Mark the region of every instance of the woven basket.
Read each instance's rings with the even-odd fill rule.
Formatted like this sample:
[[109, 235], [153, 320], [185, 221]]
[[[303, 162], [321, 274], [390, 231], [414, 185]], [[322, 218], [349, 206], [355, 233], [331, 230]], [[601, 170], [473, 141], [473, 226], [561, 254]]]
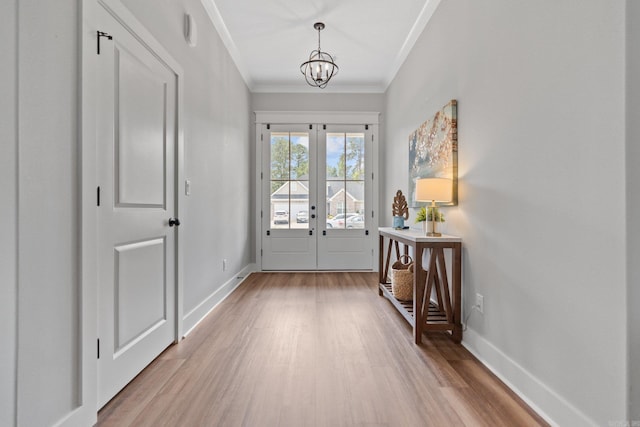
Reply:
[[[408, 255], [402, 255], [399, 260], [392, 265], [392, 292], [395, 298], [402, 301], [411, 301], [413, 298], [413, 259]], [[401, 262], [405, 259], [409, 261], [406, 263]]]

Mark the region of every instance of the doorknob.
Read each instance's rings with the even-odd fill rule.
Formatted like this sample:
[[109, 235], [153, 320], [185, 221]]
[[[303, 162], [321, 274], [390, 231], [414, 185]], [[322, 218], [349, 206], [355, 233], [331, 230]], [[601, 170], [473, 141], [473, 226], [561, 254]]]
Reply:
[[175, 225], [176, 226], [180, 226], [180, 220], [177, 218], [170, 218], [168, 222], [169, 226], [172, 227]]

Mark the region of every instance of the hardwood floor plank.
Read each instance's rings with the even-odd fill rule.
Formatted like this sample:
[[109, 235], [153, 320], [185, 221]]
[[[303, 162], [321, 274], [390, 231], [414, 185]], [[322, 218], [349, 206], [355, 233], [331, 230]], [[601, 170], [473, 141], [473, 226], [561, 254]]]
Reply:
[[104, 426], [307, 426], [311, 427], [338, 426], [484, 426], [547, 425], [464, 349], [444, 333], [430, 332], [421, 346], [414, 345], [411, 329], [387, 300], [377, 295], [377, 273], [318, 273], [254, 273], [193, 330], [187, 338], [167, 350], [99, 413], [99, 425]]
[[[469, 386], [474, 391], [473, 395], [480, 395], [484, 397], [488, 406], [494, 409], [491, 413], [494, 425], [500, 425], [537, 426], [544, 422], [541, 418], [490, 372], [490, 371], [475, 360], [465, 360], [463, 361], [454, 361], [450, 362], [457, 371], [461, 372]], [[508, 423], [501, 423], [502, 419], [508, 420]]]
[[166, 382], [170, 380], [174, 374], [178, 371], [184, 360], [180, 359], [166, 360], [156, 359], [128, 386], [124, 389], [112, 399], [110, 404], [101, 413], [101, 425], [106, 427], [111, 426], [115, 427], [125, 425], [130, 425], [137, 416], [156, 395]]
[[488, 415], [487, 406], [479, 405], [477, 399], [474, 399], [473, 392], [467, 387], [458, 388], [456, 387], [443, 387], [439, 390], [445, 397], [449, 403], [450, 407], [457, 413], [465, 426], [470, 427], [493, 427], [497, 425], [493, 422], [492, 417]]

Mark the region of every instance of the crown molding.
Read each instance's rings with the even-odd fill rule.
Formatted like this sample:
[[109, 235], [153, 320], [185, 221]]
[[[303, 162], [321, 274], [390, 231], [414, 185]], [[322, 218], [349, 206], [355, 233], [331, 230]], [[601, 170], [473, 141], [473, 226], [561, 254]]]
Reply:
[[396, 57], [394, 59], [390, 70], [385, 81], [385, 91], [392, 82], [414, 46], [417, 40], [424, 30], [441, 2], [441, 0], [426, 0], [425, 4], [413, 25]]
[[253, 89], [253, 82], [247, 68], [237, 47], [224, 21], [214, 0], [201, 0], [201, 2], [214, 27], [219, 34], [233, 61], [250, 91]]

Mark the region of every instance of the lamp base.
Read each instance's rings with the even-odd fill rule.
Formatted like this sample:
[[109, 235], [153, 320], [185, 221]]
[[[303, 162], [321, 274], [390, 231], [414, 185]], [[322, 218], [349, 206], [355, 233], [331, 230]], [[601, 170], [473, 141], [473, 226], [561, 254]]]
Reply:
[[430, 237], [441, 237], [442, 233], [436, 231], [436, 223], [432, 221], [424, 221], [423, 224], [423, 232], [425, 236]]

